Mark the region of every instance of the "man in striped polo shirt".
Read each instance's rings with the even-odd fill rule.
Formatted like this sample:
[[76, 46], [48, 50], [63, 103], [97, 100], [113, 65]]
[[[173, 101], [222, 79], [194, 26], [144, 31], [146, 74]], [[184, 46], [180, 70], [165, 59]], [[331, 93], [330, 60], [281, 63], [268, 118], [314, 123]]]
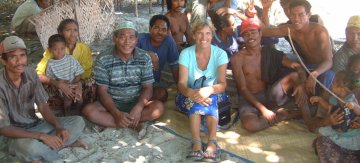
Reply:
[[143, 126], [143, 122], [156, 119], [163, 114], [164, 107], [161, 101], [150, 101], [152, 95], [154, 78], [153, 76], [151, 59], [147, 52], [136, 47], [138, 36], [135, 26], [131, 21], [123, 21], [117, 26], [113, 34], [113, 41], [116, 45], [97, 57], [94, 68], [94, 77], [97, 85], [98, 101], [90, 104], [84, 107], [83, 112], [87, 119], [103, 127], [120, 128], [128, 128], [139, 129]]

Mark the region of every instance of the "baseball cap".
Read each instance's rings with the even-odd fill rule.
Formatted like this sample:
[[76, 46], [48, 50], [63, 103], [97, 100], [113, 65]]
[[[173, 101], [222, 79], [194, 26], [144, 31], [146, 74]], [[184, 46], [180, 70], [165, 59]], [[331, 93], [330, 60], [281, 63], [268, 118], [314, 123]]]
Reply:
[[255, 30], [253, 29], [257, 30], [260, 29], [260, 25], [258, 21], [259, 20], [253, 19], [246, 19], [248, 20], [243, 20], [241, 24], [241, 30], [240, 34], [242, 34], [247, 31], [250, 30]]
[[133, 22], [129, 21], [123, 21], [119, 23], [117, 23], [119, 24], [115, 27], [114, 32], [122, 29], [132, 29], [136, 31], [137, 31], [137, 30]]
[[351, 16], [348, 21], [347, 26], [348, 27], [353, 27], [360, 28], [360, 15], [353, 15], [355, 16]]
[[3, 49], [3, 53], [7, 53], [13, 51], [17, 49], [26, 49], [26, 46], [23, 40], [17, 36], [8, 36], [10, 37], [6, 37], [3, 41], [2, 43]]

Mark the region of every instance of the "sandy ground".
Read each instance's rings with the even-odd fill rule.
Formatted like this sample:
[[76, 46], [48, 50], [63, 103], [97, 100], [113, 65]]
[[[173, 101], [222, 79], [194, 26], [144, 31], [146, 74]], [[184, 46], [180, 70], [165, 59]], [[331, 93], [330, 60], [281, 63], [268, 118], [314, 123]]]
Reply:
[[[107, 129], [100, 133], [93, 131], [93, 125], [88, 123], [87, 127], [84, 132], [84, 134], [81, 138], [85, 143], [89, 144], [89, 149], [86, 150], [82, 148], [67, 148], [60, 151], [61, 159], [55, 162], [129, 162], [190, 162], [185, 158], [190, 149], [190, 140], [188, 135], [188, 140], [170, 133], [153, 125], [149, 126], [146, 134], [144, 138], [140, 140], [138, 138], [138, 134], [136, 131], [129, 129]], [[133, 13], [120, 12], [116, 12], [116, 18], [117, 22], [125, 20], [130, 20], [137, 24], [138, 30], [140, 32], [147, 32], [149, 17], [156, 14], [161, 13], [161, 7], [157, 6], [154, 6], [153, 13], [149, 15], [147, 6], [140, 6], [139, 10], [140, 16], [136, 18]], [[43, 50], [42, 50], [40, 42], [32, 39], [24, 38], [27, 45], [31, 52], [29, 56], [29, 66], [35, 67], [39, 60], [41, 59]], [[111, 38], [92, 43], [91, 48], [95, 53], [103, 51], [112, 45]], [[225, 162], [243, 162], [242, 160], [223, 153], [220, 158]], [[7, 26], [3, 25], [2, 36], [4, 37], [10, 34]], [[2, 20], [11, 21], [9, 16]], [[5, 153], [0, 153], [0, 160], [3, 155]]]
[[[89, 150], [87, 150], [80, 148], [64, 149], [59, 152], [63, 157], [55, 163], [65, 162], [105, 162], [109, 163], [126, 162], [191, 162], [185, 158], [190, 148], [190, 141], [186, 139], [176, 136], [154, 125], [150, 125], [147, 129], [147, 133], [143, 139], [139, 140], [138, 137], [138, 133], [130, 129], [107, 129], [100, 133], [95, 133], [92, 131], [86, 130], [84, 135], [82, 136], [82, 140], [90, 144]], [[241, 160], [222, 153], [221, 158], [223, 162], [244, 162]]]
[[[185, 158], [190, 146], [190, 141], [174, 135], [155, 126], [149, 126], [147, 135], [140, 142], [135, 131], [128, 129], [107, 129], [101, 133], [97, 133], [92, 130], [91, 125], [85, 130], [85, 134], [81, 137], [84, 141], [90, 144], [90, 148], [86, 150], [80, 148], [66, 149], [59, 151], [62, 155], [62, 159], [56, 162], [146, 162], [186, 162]], [[313, 4], [314, 12], [319, 14], [323, 17], [328, 28], [332, 36], [336, 39], [343, 39], [344, 35], [343, 30], [350, 15], [359, 14], [358, 7], [360, 2], [357, 0], [348, 0], [344, 3], [322, 0], [310, 0]], [[129, 13], [130, 9], [126, 12], [116, 12], [116, 21], [126, 20], [130, 20], [138, 24], [138, 32], [147, 32], [149, 17], [155, 14], [161, 13], [161, 9], [158, 5], [153, 7], [153, 12], [149, 15], [147, 5], [139, 8], [140, 16], [136, 18], [133, 13]], [[39, 42], [28, 39], [26, 39], [27, 46], [30, 48], [31, 52], [29, 59], [29, 65], [34, 67], [41, 57], [42, 49]], [[9, 34], [9, 22], [12, 16], [2, 11], [0, 13], [1, 20], [0, 33], [2, 39]], [[109, 39], [93, 43], [91, 47], [93, 51], [100, 52], [108, 48], [111, 44], [111, 39]], [[222, 155], [222, 160], [229, 160], [225, 162], [240, 162], [241, 160], [226, 155]], [[273, 21], [280, 21], [279, 18]], [[2, 153], [0, 153], [1, 158]]]

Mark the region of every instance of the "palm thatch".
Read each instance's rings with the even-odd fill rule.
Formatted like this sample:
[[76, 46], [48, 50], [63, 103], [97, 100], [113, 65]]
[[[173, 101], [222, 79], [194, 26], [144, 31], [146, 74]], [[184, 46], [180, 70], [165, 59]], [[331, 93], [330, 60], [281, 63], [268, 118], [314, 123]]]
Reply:
[[32, 17], [31, 22], [35, 25], [37, 34], [40, 39], [42, 45], [44, 49], [47, 48], [47, 41], [49, 37], [53, 34], [57, 33], [56, 29], [59, 24], [63, 19], [70, 18], [77, 20], [79, 24], [79, 40], [88, 44], [96, 40], [100, 40], [106, 38], [110, 34], [113, 29], [114, 25], [114, 7], [113, 0], [63, 0], [53, 3], [55, 4], [44, 10], [39, 14]]

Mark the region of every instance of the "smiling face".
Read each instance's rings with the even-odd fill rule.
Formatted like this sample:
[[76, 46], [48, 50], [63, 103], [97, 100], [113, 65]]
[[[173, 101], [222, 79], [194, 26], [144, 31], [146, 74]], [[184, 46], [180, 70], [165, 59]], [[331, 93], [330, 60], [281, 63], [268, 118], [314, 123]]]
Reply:
[[204, 26], [204, 27], [194, 32], [194, 37], [196, 46], [200, 48], [206, 48], [210, 47], [213, 35], [211, 28], [208, 26]]
[[2, 62], [8, 72], [15, 74], [20, 74], [24, 72], [27, 64], [27, 57], [26, 50], [24, 49], [16, 49], [16, 50], [9, 52], [6, 54], [5, 55], [7, 56], [6, 59], [2, 59]]
[[137, 43], [137, 37], [136, 33], [134, 29], [129, 29], [125, 28], [127, 29], [121, 29], [116, 32], [113, 38], [117, 51], [117, 52], [121, 54], [117, 54], [119, 55], [123, 55], [127, 56], [128, 55], [132, 55]]
[[253, 29], [245, 31], [242, 35], [245, 42], [245, 46], [248, 48], [254, 47], [258, 47], [260, 45], [261, 41], [261, 34], [259, 30], [257, 29]]
[[307, 13], [304, 6], [297, 6], [295, 7], [290, 9], [290, 22], [291, 20], [293, 27], [296, 29], [294, 30], [299, 30], [303, 28], [304, 27], [309, 24], [310, 13]]

